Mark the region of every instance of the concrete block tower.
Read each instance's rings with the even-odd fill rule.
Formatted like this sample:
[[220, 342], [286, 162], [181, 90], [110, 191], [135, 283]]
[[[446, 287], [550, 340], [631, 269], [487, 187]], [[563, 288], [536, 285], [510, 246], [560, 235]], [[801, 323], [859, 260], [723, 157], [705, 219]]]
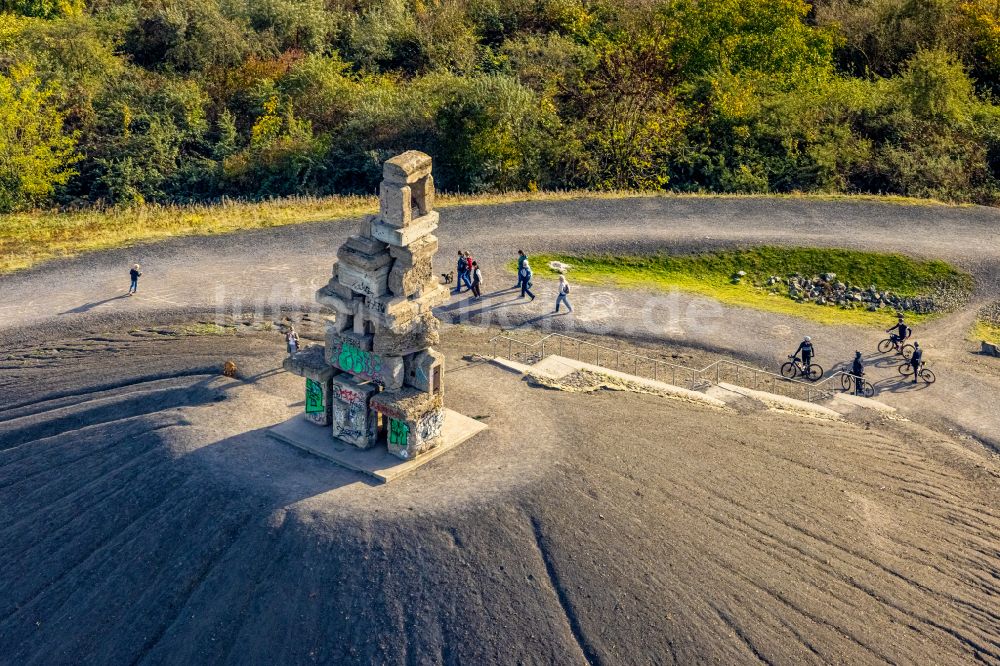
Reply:
[[309, 348], [285, 361], [286, 370], [305, 376], [306, 365], [296, 359], [299, 354], [309, 354], [309, 386], [315, 390], [318, 355], [331, 371], [322, 373], [326, 419], [312, 419], [320, 425], [332, 425], [332, 436], [363, 449], [385, 443], [390, 453], [408, 460], [438, 445], [444, 420], [443, 391], [443, 356], [432, 348], [439, 342], [439, 322], [432, 309], [448, 300], [448, 289], [433, 276], [433, 259], [439, 244], [433, 233], [438, 225], [438, 213], [433, 210], [434, 194], [431, 157], [418, 151], [408, 151], [384, 163], [378, 215], [366, 218], [358, 231], [339, 248], [329, 283], [317, 291], [316, 301], [336, 312], [327, 322], [325, 349]]

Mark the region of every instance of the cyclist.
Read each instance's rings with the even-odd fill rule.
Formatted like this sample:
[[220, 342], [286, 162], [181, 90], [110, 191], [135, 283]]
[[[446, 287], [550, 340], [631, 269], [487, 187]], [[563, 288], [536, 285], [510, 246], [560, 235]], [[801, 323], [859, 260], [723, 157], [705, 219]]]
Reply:
[[918, 342], [914, 342], [914, 351], [910, 360], [910, 364], [914, 374], [913, 383], [916, 384], [918, 380], [920, 369], [923, 363], [922, 358], [923, 351]]
[[864, 364], [861, 351], [856, 351], [851, 370], [851, 374], [854, 378], [855, 391], [855, 395], [863, 395], [863, 389]]
[[885, 332], [890, 333], [890, 338], [893, 343], [900, 344], [910, 337], [912, 334], [912, 329], [905, 323], [903, 314], [899, 314], [897, 324], [890, 328]]
[[805, 336], [796, 351], [795, 356], [801, 354], [803, 370], [804, 374], [808, 374], [808, 370], [814, 355], [814, 348], [810, 336]]

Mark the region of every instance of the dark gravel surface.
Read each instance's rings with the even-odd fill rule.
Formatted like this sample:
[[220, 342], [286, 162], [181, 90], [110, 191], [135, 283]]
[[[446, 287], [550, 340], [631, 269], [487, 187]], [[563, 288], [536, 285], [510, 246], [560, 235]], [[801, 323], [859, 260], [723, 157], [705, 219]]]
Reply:
[[[722, 413], [650, 396], [601, 392], [582, 395], [535, 389], [494, 368], [461, 361], [461, 355], [484, 350], [482, 332], [448, 329], [448, 404], [491, 425], [485, 433], [401, 482], [379, 487], [267, 439], [263, 429], [301, 410], [298, 381], [278, 371], [281, 343], [277, 334], [175, 337], [169, 324], [207, 313], [274, 319], [311, 303], [352, 223], [326, 223], [165, 242], [53, 262], [0, 281], [0, 663], [604, 663], [1000, 663], [998, 469], [984, 449], [938, 433], [969, 433], [987, 446], [1000, 441], [1000, 386], [995, 359], [979, 359], [965, 335], [980, 307], [1000, 293], [999, 213], [991, 209], [789, 200], [665, 198], [520, 204], [443, 210], [439, 270], [445, 272], [457, 247], [474, 251], [494, 280], [513, 250], [582, 252], [682, 251], [754, 243], [832, 246], [897, 252], [949, 260], [977, 277], [974, 303], [922, 332], [940, 379], [931, 391], [892, 386], [880, 397], [920, 424], [873, 417], [842, 425], [765, 412]], [[511, 327], [542, 327], [660, 345], [679, 344], [774, 365], [801, 334], [802, 320], [737, 309], [709, 309], [716, 325], [696, 326], [684, 316], [638, 330], [649, 294], [574, 289], [574, 317], [548, 318], [550, 288], [540, 284], [540, 298], [504, 319]], [[844, 350], [870, 347], [876, 332], [850, 327], [811, 327], [832, 361]], [[497, 293], [476, 307], [454, 302], [441, 311], [446, 319], [492, 324], [510, 294]], [[145, 265], [138, 298], [122, 297], [128, 265]], [[683, 297], [654, 309], [698, 311], [698, 299]], [[226, 358], [239, 362], [239, 381], [217, 376]], [[704, 351], [685, 356], [700, 365]]]
[[[381, 487], [267, 438], [262, 429], [301, 410], [299, 379], [278, 371], [282, 341], [277, 333], [213, 336], [176, 335], [176, 326], [150, 325], [125, 332], [96, 329], [41, 343], [33, 330], [0, 351], [0, 661], [12, 664], [205, 663], [384, 664], [906, 663], [1000, 663], [998, 479], [997, 463], [912, 424], [869, 415], [844, 425], [763, 411], [724, 412], [652, 396], [611, 392], [572, 394], [528, 387], [513, 375], [461, 358], [482, 347], [483, 332], [452, 328], [446, 337], [448, 404], [489, 423], [489, 430], [402, 480]], [[240, 379], [218, 376], [224, 359], [238, 362]]]

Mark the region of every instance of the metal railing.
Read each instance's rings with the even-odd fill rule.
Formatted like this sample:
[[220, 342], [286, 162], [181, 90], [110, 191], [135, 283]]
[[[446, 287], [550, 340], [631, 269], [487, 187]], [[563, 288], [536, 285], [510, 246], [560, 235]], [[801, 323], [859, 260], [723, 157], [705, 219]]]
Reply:
[[558, 333], [551, 333], [531, 343], [503, 333], [490, 339], [493, 358], [506, 352], [506, 358], [529, 364], [537, 362], [546, 356], [546, 352], [605, 367], [695, 390], [724, 382], [811, 402], [815, 402], [832, 397], [839, 385], [832, 383], [834, 379], [848, 373], [838, 371], [818, 383], [786, 378], [778, 374], [725, 359], [716, 361], [701, 370], [585, 341]]

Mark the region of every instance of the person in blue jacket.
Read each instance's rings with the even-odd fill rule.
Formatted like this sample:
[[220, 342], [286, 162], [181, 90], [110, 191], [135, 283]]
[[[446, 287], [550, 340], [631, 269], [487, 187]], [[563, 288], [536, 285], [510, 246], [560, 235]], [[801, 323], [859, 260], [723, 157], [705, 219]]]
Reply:
[[518, 274], [521, 287], [521, 292], [520, 297], [522, 298], [526, 295], [530, 297], [531, 300], [534, 300], [535, 296], [531, 291], [533, 274], [529, 263], [526, 259], [522, 264]]

